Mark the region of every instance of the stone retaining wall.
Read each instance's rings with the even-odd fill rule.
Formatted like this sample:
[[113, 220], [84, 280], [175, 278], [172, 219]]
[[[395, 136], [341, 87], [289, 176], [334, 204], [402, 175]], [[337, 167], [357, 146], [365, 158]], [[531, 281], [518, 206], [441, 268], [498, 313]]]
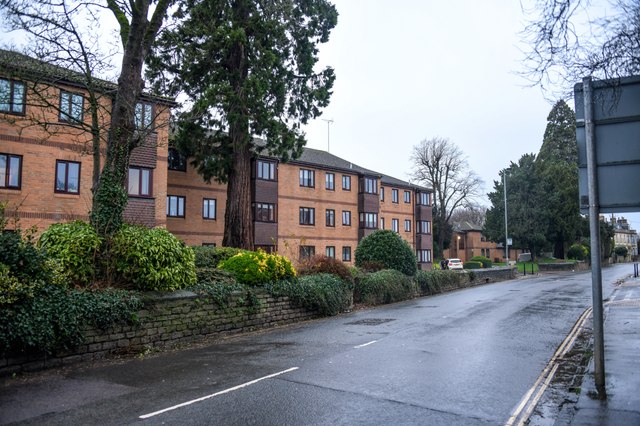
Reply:
[[256, 330], [316, 318], [318, 313], [291, 305], [287, 297], [276, 298], [265, 292], [256, 292], [257, 301], [255, 305], [242, 294], [234, 295], [225, 308], [219, 306], [206, 297], [196, 295], [190, 292], [182, 291], [166, 295], [147, 298], [144, 309], [138, 312], [140, 323], [135, 326], [119, 326], [105, 331], [93, 329], [85, 329], [85, 342], [73, 352], [56, 354], [52, 356], [44, 353], [12, 355], [0, 360], [0, 376], [26, 371], [31, 371], [67, 365], [82, 361], [90, 361], [103, 358], [109, 355], [140, 353], [155, 348], [169, 348], [188, 343], [198, 341], [211, 336], [219, 336]]
[[585, 262], [580, 262], [576, 263], [572, 262], [560, 262], [558, 263], [540, 263], [538, 266], [540, 272], [552, 272], [565, 271], [588, 270], [590, 266]]

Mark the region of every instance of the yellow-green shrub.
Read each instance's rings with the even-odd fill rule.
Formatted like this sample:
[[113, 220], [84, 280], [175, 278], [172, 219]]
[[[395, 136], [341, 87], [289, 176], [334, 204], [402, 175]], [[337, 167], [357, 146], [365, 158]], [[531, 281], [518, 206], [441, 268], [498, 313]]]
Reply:
[[245, 252], [239, 253], [232, 257], [219, 263], [217, 268], [230, 272], [236, 279], [240, 283], [251, 285], [258, 285], [278, 280], [291, 278], [295, 276], [296, 272], [291, 263], [287, 258], [276, 254], [268, 254], [261, 250], [254, 252]]

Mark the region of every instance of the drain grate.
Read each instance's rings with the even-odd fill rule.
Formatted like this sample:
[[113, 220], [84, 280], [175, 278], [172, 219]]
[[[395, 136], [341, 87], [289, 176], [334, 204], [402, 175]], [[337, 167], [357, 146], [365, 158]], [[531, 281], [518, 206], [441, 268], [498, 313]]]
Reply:
[[395, 319], [373, 318], [371, 319], [365, 319], [347, 323], [344, 324], [347, 325], [364, 325], [373, 326], [382, 324], [396, 320]]

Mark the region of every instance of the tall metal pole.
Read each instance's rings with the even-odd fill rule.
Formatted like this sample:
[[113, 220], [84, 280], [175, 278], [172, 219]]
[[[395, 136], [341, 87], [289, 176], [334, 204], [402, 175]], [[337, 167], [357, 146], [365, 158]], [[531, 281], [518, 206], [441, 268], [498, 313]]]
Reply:
[[591, 248], [592, 288], [593, 317], [594, 325], [594, 351], [595, 383], [599, 391], [603, 391], [605, 387], [604, 345], [603, 324], [602, 279], [600, 244], [599, 209], [596, 150], [595, 137], [595, 128], [593, 120], [593, 95], [591, 83], [591, 77], [584, 77], [583, 82], [586, 148], [589, 206], [589, 217]]
[[507, 217], [508, 219], [507, 208], [507, 185], [506, 181], [507, 169], [505, 169], [503, 173], [503, 187], [504, 197], [505, 231], [505, 257], [507, 266], [509, 266], [509, 260], [508, 239], [508, 222]]
[[323, 121], [327, 122], [327, 152], [330, 152], [330, 125], [335, 121], [332, 119], [323, 119]]

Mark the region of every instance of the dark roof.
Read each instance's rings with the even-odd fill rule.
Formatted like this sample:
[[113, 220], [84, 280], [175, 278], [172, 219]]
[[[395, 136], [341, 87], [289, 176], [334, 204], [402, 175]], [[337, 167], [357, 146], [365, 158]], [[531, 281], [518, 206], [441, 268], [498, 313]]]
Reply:
[[[15, 51], [0, 49], [0, 66], [5, 75], [11, 77], [23, 78], [38, 82], [42, 81], [54, 84], [61, 84], [81, 88], [87, 88], [86, 76], [83, 73], [49, 63]], [[93, 83], [96, 89], [102, 93], [115, 95], [117, 88], [117, 84], [110, 81], [93, 77]], [[155, 95], [148, 93], [143, 93], [141, 98], [174, 106], [176, 102], [170, 98]]]
[[476, 224], [466, 221], [462, 221], [464, 222], [455, 223], [453, 226], [454, 230], [458, 232], [464, 232], [475, 231], [482, 232], [483, 228], [481, 225]]

